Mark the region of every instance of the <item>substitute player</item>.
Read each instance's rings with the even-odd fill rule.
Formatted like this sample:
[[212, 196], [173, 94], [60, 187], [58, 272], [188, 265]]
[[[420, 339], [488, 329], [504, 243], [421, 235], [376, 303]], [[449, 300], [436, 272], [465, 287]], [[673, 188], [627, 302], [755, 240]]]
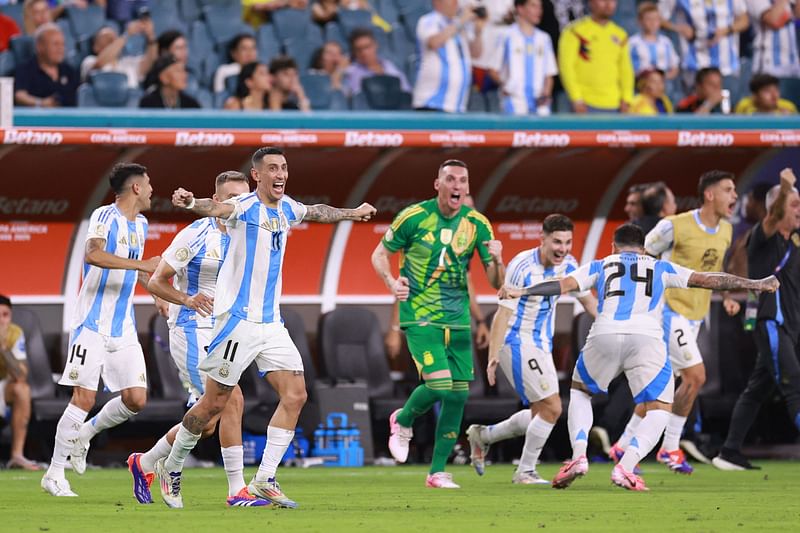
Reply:
[[[153, 294], [172, 304], [169, 308], [169, 341], [170, 353], [179, 371], [180, 378], [190, 395], [191, 405], [203, 394], [206, 375], [197, 368], [206, 355], [205, 348], [211, 343], [214, 321], [212, 313], [218, 273], [228, 248], [229, 238], [225, 227], [219, 219], [209, 217], [198, 220], [182, 230], [163, 254], [161, 262], [147, 285]], [[267, 501], [253, 496], [247, 490], [243, 475], [242, 419], [243, 401], [241, 390], [237, 384], [219, 418], [221, 452], [228, 483], [227, 506], [256, 507], [269, 505]], [[178, 423], [147, 452], [130, 454], [127, 465], [133, 477], [133, 494], [139, 503], [153, 503], [150, 489], [156, 460], [168, 456], [179, 427]], [[237, 171], [226, 171], [216, 176], [213, 200], [221, 202], [249, 192], [247, 176]], [[207, 437], [213, 435], [218, 421], [216, 417], [204, 428], [203, 435]]]
[[[108, 182], [116, 196], [115, 203], [97, 208], [91, 215], [86, 241], [83, 280], [72, 322], [67, 362], [59, 384], [73, 387], [72, 398], [57, 425], [53, 455], [48, 469], [41, 481], [42, 489], [53, 496], [76, 496], [65, 477], [64, 470], [68, 455], [75, 471], [80, 474], [86, 470], [85, 460], [91, 438], [101, 431], [121, 424], [141, 410], [146, 402], [147, 383], [144, 356], [138, 340], [133, 314], [133, 294], [136, 281], [146, 286], [148, 274], [153, 272], [160, 261], [159, 257], [142, 260], [147, 232], [147, 219], [140, 213], [150, 208], [152, 189], [146, 167], [136, 164], [123, 162], [112, 169]], [[109, 400], [95, 417], [83, 423], [94, 404], [100, 376], [106, 388], [113, 392], [121, 391], [121, 395]]]
[[181, 188], [173, 193], [173, 204], [204, 216], [222, 218], [230, 236], [229, 248], [218, 277], [218, 288], [214, 302], [214, 331], [207, 355], [198, 368], [208, 375], [202, 396], [187, 412], [178, 430], [169, 456], [156, 461], [155, 468], [164, 502], [170, 507], [182, 508], [181, 486], [183, 462], [200, 438], [205, 427], [223, 411], [243, 371], [254, 361], [278, 394], [280, 401], [267, 429], [267, 444], [257, 473], [248, 486], [249, 492], [281, 507], [297, 507], [296, 503], [284, 495], [275, 477], [277, 466], [293, 439], [298, 417], [306, 399], [306, 388], [301, 357], [283, 324], [279, 306], [282, 284], [282, 268], [289, 228], [304, 221], [333, 223], [344, 220], [367, 221], [376, 211], [366, 203], [355, 209], [342, 209], [320, 204], [306, 206], [284, 194], [288, 178], [288, 165], [282, 150], [265, 146], [252, 155], [251, 177], [258, 184], [254, 192], [221, 202], [210, 199], [196, 199], [192, 193]]
[[[480, 476], [484, 473], [485, 461], [490, 445], [500, 441], [525, 435], [525, 442], [519, 465], [512, 479], [516, 484], [550, 484], [537, 474], [536, 467], [540, 453], [561, 413], [558, 378], [552, 356], [554, 320], [558, 296], [548, 297], [526, 297], [510, 300], [501, 300], [492, 323], [487, 374], [490, 386], [495, 384], [498, 363], [519, 395], [523, 405], [531, 407], [519, 411], [507, 419], [491, 426], [471, 425], [467, 431], [473, 467]], [[549, 279], [559, 279], [579, 268], [571, 253], [574, 223], [565, 215], [553, 214], [545, 218], [542, 225], [542, 244], [538, 247], [522, 251], [510, 262], [506, 274], [505, 287], [523, 288]], [[577, 295], [579, 300], [591, 315], [596, 317], [597, 301], [589, 291]]]
[[[434, 488], [460, 488], [445, 471], [445, 465], [457, 439], [468, 394], [468, 384], [474, 377], [467, 277], [467, 266], [476, 248], [490, 282], [496, 288], [500, 287], [505, 273], [502, 257], [502, 244], [494, 238], [490, 223], [482, 214], [464, 205], [465, 196], [469, 193], [469, 175], [466, 163], [458, 160], [447, 160], [440, 165], [434, 185], [438, 197], [408, 207], [399, 213], [372, 254], [372, 263], [375, 271], [400, 303], [400, 327], [405, 330], [408, 346], [424, 382], [413, 391], [404, 407], [391, 414], [389, 448], [396, 461], [406, 462], [414, 419], [426, 412], [438, 401], [442, 402], [436, 429], [433, 458], [426, 486]], [[403, 252], [399, 278], [395, 278], [391, 272], [390, 255], [399, 251]]]
[[612, 255], [585, 265], [561, 280], [546, 281], [527, 289], [503, 288], [500, 297], [551, 296], [579, 290], [596, 289], [598, 296], [598, 316], [590, 331], [573, 373], [568, 412], [568, 428], [574, 456], [559, 471], [553, 481], [553, 488], [566, 488], [577, 478], [588, 473], [587, 437], [593, 421], [591, 395], [606, 391], [611, 380], [624, 371], [637, 406], [642, 405], [646, 413], [622, 459], [613, 469], [611, 479], [613, 483], [625, 489], [639, 491], [648, 490], [644, 482], [632, 469], [655, 446], [668, 421], [674, 392], [673, 374], [665, 343], [662, 313], [664, 290], [671, 288], [701, 287], [718, 290], [745, 289], [775, 291], [780, 283], [773, 277], [755, 281], [721, 273], [700, 273], [644, 254], [644, 235], [640, 227], [625, 223], [614, 232]]

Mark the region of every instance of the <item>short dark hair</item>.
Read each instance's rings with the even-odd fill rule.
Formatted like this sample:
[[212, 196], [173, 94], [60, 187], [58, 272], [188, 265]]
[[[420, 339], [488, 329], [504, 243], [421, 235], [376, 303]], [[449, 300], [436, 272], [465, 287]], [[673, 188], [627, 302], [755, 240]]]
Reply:
[[514, 0], [514, 7], [516, 8], [522, 6], [523, 6], [529, 1], [527, 0]]
[[9, 307], [10, 309], [12, 306], [11, 299], [4, 295], [0, 294], [0, 305], [4, 305]]
[[460, 160], [454, 159], [449, 159], [445, 161], [440, 165], [439, 170], [440, 172], [444, 167], [451, 166], [461, 167], [467, 169], [468, 169], [468, 167], [466, 163]]
[[719, 170], [713, 170], [703, 173], [700, 177], [698, 183], [698, 194], [702, 202], [705, 190], [723, 180], [728, 179], [735, 181], [735, 175], [731, 172]]
[[158, 51], [160, 55], [168, 51], [174, 41], [180, 38], [185, 38], [185, 36], [180, 30], [171, 29], [163, 32], [159, 35], [157, 40], [158, 46]]
[[625, 223], [620, 226], [614, 231], [613, 238], [613, 242], [619, 247], [643, 247], [645, 242], [645, 235], [643, 230], [639, 226], [632, 223]]
[[[255, 71], [262, 63], [256, 61], [242, 66], [237, 78], [237, 82], [235, 94], [236, 97], [242, 99], [246, 97], [250, 94], [250, 89], [246, 86], [246, 81], [252, 78]], [[265, 102], [268, 98], [268, 94], [264, 94]], [[265, 106], [266, 109], [269, 106]]]
[[284, 70], [291, 69], [298, 70], [297, 64], [294, 59], [285, 55], [274, 57], [270, 62], [269, 67], [269, 71], [272, 76]]
[[695, 84], [698, 85], [702, 84], [708, 76], [714, 74], [722, 76], [721, 72], [718, 68], [714, 67], [706, 67], [698, 70], [695, 76]]
[[628, 190], [628, 194], [640, 194], [644, 192], [649, 186], [651, 184], [645, 183], [641, 184], [635, 184], [630, 186]]
[[766, 73], [760, 73], [762, 74], [757, 74], [752, 77], [749, 83], [749, 88], [752, 94], [756, 94], [763, 89], [770, 86], [779, 86], [779, 79], [776, 77]]
[[255, 37], [248, 33], [240, 33], [233, 37], [228, 44], [227, 50], [228, 56], [232, 62], [233, 59], [232, 54], [240, 44], [243, 40], [248, 39], [255, 41]]
[[285, 157], [283, 150], [277, 147], [262, 147], [257, 150], [251, 157], [251, 163], [253, 167], [258, 166], [263, 160], [266, 156], [271, 155], [281, 155]]
[[355, 42], [359, 39], [366, 37], [376, 41], [375, 35], [371, 29], [364, 27], [357, 27], [349, 34], [348, 40], [351, 50], [353, 47]]
[[109, 183], [114, 193], [118, 195], [122, 193], [126, 184], [131, 177], [138, 176], [142, 176], [147, 173], [147, 168], [142, 165], [134, 163], [117, 163], [112, 169], [109, 176]]
[[310, 68], [316, 70], [322, 70], [323, 66], [322, 61], [325, 49], [329, 45], [333, 44], [339, 47], [339, 49], [343, 51], [342, 44], [334, 40], [330, 40], [325, 42], [318, 48], [314, 52], [311, 57], [310, 64]]
[[215, 187], [219, 187], [226, 183], [231, 182], [248, 182], [248, 178], [242, 173], [238, 171], [224, 171], [217, 175], [215, 182]]
[[668, 188], [662, 180], [651, 184], [648, 187], [642, 194], [642, 204], [643, 214], [646, 216], [659, 216], [662, 210], [667, 197], [667, 192]]
[[544, 234], [551, 234], [556, 231], [574, 231], [574, 224], [570, 218], [562, 214], [549, 214], [544, 220], [542, 226], [542, 230]]

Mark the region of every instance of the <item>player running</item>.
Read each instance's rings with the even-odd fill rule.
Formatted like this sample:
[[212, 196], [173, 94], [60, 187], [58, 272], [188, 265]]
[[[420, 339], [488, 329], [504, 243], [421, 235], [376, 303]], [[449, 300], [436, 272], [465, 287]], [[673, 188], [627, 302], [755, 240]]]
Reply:
[[[490, 385], [495, 384], [498, 363], [519, 395], [523, 404], [531, 408], [519, 411], [507, 419], [490, 426], [472, 425], [467, 429], [472, 464], [479, 476], [484, 474], [485, 461], [490, 445], [500, 441], [525, 435], [525, 443], [519, 465], [512, 479], [517, 484], [550, 484], [535, 471], [539, 455], [562, 411], [558, 378], [552, 356], [552, 343], [555, 311], [558, 299], [558, 295], [550, 297], [529, 297], [501, 300], [492, 323], [487, 374]], [[579, 267], [571, 252], [573, 240], [573, 223], [567, 216], [553, 213], [544, 219], [542, 227], [542, 244], [538, 247], [520, 252], [509, 264], [506, 274], [505, 287], [523, 288], [550, 279], [559, 279], [575, 271]], [[590, 291], [578, 294], [578, 298], [589, 313], [596, 317], [597, 302]]]
[[[206, 355], [205, 349], [212, 341], [214, 319], [211, 315], [218, 273], [228, 248], [229, 238], [226, 228], [219, 219], [208, 217], [198, 220], [182, 230], [163, 254], [162, 259], [148, 285], [151, 292], [169, 303], [169, 342], [170, 354], [179, 371], [180, 378], [190, 395], [189, 403], [193, 404], [203, 394], [206, 375], [197, 368]], [[227, 506], [256, 507], [269, 505], [268, 501], [252, 496], [247, 490], [243, 475], [242, 419], [243, 401], [241, 390], [237, 384], [220, 416], [213, 418], [203, 431], [204, 438], [213, 435], [219, 419], [221, 452], [225, 471], [228, 479]], [[168, 456], [179, 428], [178, 423], [148, 451], [130, 454], [127, 463], [133, 478], [133, 493], [139, 503], [153, 503], [150, 490], [156, 460]], [[239, 172], [227, 171], [216, 176], [213, 200], [221, 202], [250, 192], [247, 177]]]
[[254, 361], [277, 392], [280, 400], [267, 429], [267, 443], [258, 471], [248, 487], [250, 493], [281, 507], [298, 507], [282, 491], [275, 477], [278, 464], [293, 439], [298, 417], [306, 399], [306, 387], [301, 357], [283, 324], [279, 306], [282, 284], [282, 267], [289, 229], [303, 221], [332, 223], [344, 220], [367, 221], [376, 211], [366, 202], [355, 209], [342, 209], [320, 204], [306, 206], [284, 194], [288, 178], [288, 166], [283, 152], [279, 148], [265, 147], [256, 151], [252, 158], [251, 176], [257, 184], [255, 192], [219, 202], [212, 199], [196, 199], [192, 193], [181, 188], [173, 193], [173, 204], [203, 216], [222, 218], [230, 239], [228, 251], [219, 273], [213, 313], [215, 318], [212, 341], [208, 347], [208, 355], [197, 368], [208, 375], [202, 396], [187, 412], [177, 432], [169, 455], [155, 462], [155, 473], [159, 480], [163, 500], [171, 508], [182, 508], [181, 484], [183, 463], [212, 419], [221, 414], [244, 370]]
[[[465, 196], [469, 193], [469, 175], [466, 163], [458, 160], [447, 160], [441, 164], [434, 185], [438, 197], [408, 207], [398, 214], [371, 256], [375, 271], [400, 303], [400, 327], [405, 330], [408, 346], [424, 382], [413, 391], [403, 408], [391, 413], [389, 449], [396, 462], [406, 462], [414, 419], [427, 412], [437, 401], [442, 401], [436, 429], [433, 459], [425, 485], [432, 488], [460, 488], [445, 471], [445, 465], [458, 437], [470, 380], [474, 380], [467, 274], [468, 264], [476, 248], [492, 286], [499, 288], [505, 275], [501, 243], [495, 239], [488, 219], [475, 210], [464, 205]], [[403, 252], [399, 278], [395, 278], [391, 273], [390, 255], [399, 251]]]
[[[732, 215], [737, 197], [733, 173], [716, 170], [700, 175], [698, 191], [703, 204], [700, 208], [662, 219], [647, 236], [644, 246], [648, 254], [668, 260], [692, 270], [708, 272], [721, 270], [724, 257], [731, 243], [733, 227], [725, 218]], [[681, 377], [681, 382], [675, 392], [673, 408], [657, 458], [674, 472], [690, 474], [694, 471], [680, 447], [680, 437], [695, 400], [705, 381], [705, 368], [697, 342], [697, 338], [703, 319], [709, 313], [711, 292], [700, 288], [666, 290], [664, 313], [664, 328], [669, 332], [668, 351], [675, 373]], [[644, 414], [641, 407], [632, 416], [621, 438], [612, 448], [609, 454], [616, 462], [621, 458]], [[724, 304], [726, 311], [733, 316], [739, 312], [739, 305], [734, 299], [726, 298]], [[698, 459], [704, 458], [691, 441], [683, 441], [684, 446]]]
[[612, 255], [585, 265], [561, 280], [546, 281], [525, 289], [503, 288], [500, 297], [553, 296], [578, 290], [583, 291], [595, 288], [598, 295], [598, 316], [590, 331], [573, 373], [568, 412], [568, 427], [573, 456], [559, 471], [552, 482], [554, 488], [566, 488], [577, 478], [588, 473], [587, 437], [593, 421], [591, 395], [605, 391], [611, 380], [624, 371], [637, 406], [642, 404], [645, 414], [620, 462], [613, 469], [611, 479], [614, 484], [628, 490], [640, 491], [647, 490], [644, 481], [632, 472], [634, 467], [656, 444], [668, 421], [674, 392], [674, 384], [670, 360], [666, 352], [665, 331], [661, 325], [664, 289], [694, 287], [718, 290], [748, 289], [752, 290], [775, 291], [780, 283], [772, 276], [758, 281], [745, 279], [719, 272], [705, 273], [696, 272], [667, 261], [657, 259], [644, 254], [644, 235], [640, 227], [625, 223], [614, 232]]
[[[141, 410], [146, 403], [147, 391], [146, 369], [143, 352], [138, 340], [133, 311], [133, 294], [136, 280], [146, 287], [148, 275], [158, 266], [160, 256], [142, 260], [148, 224], [141, 212], [150, 208], [152, 189], [146, 167], [137, 164], [123, 163], [115, 166], [110, 173], [109, 183], [116, 196], [115, 203], [97, 208], [91, 215], [86, 241], [83, 280], [72, 322], [67, 361], [59, 384], [73, 387], [72, 397], [57, 425], [53, 455], [48, 469], [41, 481], [42, 490], [54, 496], [76, 497], [64, 473], [68, 455], [76, 473], [82, 474], [86, 467], [86, 455], [91, 439], [101, 431], [121, 424]], [[107, 402], [96, 416], [84, 423], [94, 404], [100, 377], [108, 390], [122, 394]]]

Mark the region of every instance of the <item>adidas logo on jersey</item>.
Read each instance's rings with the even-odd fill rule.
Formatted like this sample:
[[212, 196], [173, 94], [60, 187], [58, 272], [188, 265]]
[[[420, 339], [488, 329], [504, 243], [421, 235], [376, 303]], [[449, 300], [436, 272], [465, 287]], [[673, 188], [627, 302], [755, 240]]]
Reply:
[[118, 244], [125, 246], [127, 246], [128, 242], [126, 237], [123, 234], [118, 241]]
[[425, 242], [429, 244], [433, 244], [436, 240], [432, 232], [429, 232], [421, 239]]

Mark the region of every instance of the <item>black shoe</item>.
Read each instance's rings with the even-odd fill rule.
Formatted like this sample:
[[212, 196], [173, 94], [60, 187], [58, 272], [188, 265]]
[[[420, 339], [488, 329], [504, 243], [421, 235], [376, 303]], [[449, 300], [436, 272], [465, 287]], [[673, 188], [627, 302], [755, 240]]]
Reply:
[[723, 447], [717, 456], [712, 460], [712, 464], [720, 470], [731, 471], [754, 470], [759, 470], [762, 468], [754, 465], [739, 451]]

